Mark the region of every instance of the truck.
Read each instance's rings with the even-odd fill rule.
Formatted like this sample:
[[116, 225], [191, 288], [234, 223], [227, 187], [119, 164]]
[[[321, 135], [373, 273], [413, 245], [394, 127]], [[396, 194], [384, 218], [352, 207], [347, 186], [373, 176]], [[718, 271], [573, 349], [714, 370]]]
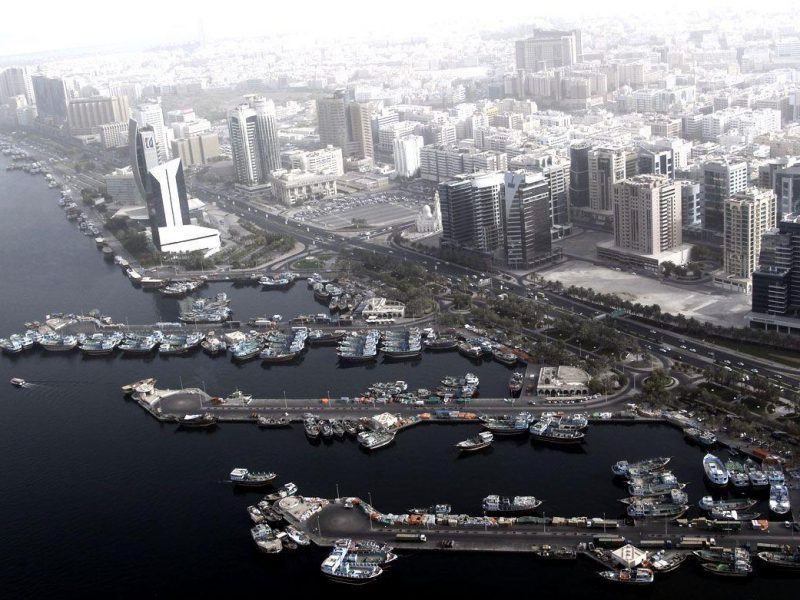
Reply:
[[617, 535], [596, 535], [593, 539], [594, 543], [596, 547], [619, 547], [625, 545], [626, 541], [624, 537]]
[[678, 543], [678, 548], [689, 549], [697, 549], [714, 546], [716, 545], [715, 539], [710, 537], [705, 537], [683, 536]]
[[425, 543], [427, 539], [425, 534], [407, 533], [398, 533], [394, 536], [397, 541], [415, 542]]

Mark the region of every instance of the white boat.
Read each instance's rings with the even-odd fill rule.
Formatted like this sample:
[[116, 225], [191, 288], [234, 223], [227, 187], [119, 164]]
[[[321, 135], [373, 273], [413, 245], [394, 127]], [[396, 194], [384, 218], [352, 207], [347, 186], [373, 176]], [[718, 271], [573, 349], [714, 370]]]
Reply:
[[19, 387], [23, 387], [26, 385], [26, 381], [24, 379], [15, 377], [10, 380], [10, 383], [14, 386]]
[[623, 569], [619, 571], [607, 571], [599, 572], [600, 576], [611, 582], [638, 585], [651, 584], [654, 579], [653, 573], [650, 569], [642, 568], [638, 568], [634, 570], [628, 569]]
[[365, 449], [374, 450], [389, 445], [395, 438], [395, 432], [362, 432], [358, 434], [358, 441]]
[[791, 509], [789, 494], [788, 489], [784, 484], [774, 484], [770, 486], [770, 494], [769, 505], [772, 512], [778, 515], [784, 515], [789, 513]]
[[485, 512], [492, 513], [502, 513], [519, 515], [531, 513], [541, 505], [543, 501], [533, 496], [516, 496], [512, 498], [495, 495], [490, 495], [483, 499], [482, 507]]
[[724, 487], [728, 485], [729, 479], [729, 474], [722, 461], [714, 455], [709, 453], [705, 455], [703, 462], [703, 466], [707, 479], [714, 485]]
[[322, 573], [333, 580], [338, 582], [357, 585], [367, 583], [375, 579], [382, 574], [383, 570], [379, 565], [369, 562], [354, 562], [347, 560], [350, 548], [341, 546], [336, 546], [322, 564], [321, 569]]
[[456, 447], [463, 452], [474, 452], [490, 446], [493, 440], [494, 436], [490, 431], [482, 431], [476, 436], [460, 442], [456, 444]]

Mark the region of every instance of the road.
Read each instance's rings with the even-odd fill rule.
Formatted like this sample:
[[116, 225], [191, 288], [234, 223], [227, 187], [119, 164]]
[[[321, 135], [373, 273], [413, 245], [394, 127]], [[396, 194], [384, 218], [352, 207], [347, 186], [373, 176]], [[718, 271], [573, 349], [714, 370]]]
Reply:
[[[743, 377], [758, 374], [780, 388], [788, 388], [800, 391], [800, 377], [796, 369], [771, 361], [734, 351], [729, 348], [648, 325], [629, 317], [615, 317], [615, 327], [641, 343], [644, 347], [703, 370], [714, 364], [728, 367]], [[433, 258], [413, 250], [394, 244], [387, 246], [377, 245], [358, 237], [334, 233], [309, 223], [299, 222], [273, 215], [254, 203], [241, 198], [235, 200], [218, 196], [218, 192], [200, 187], [196, 191], [202, 199], [212, 201], [246, 219], [273, 232], [290, 235], [309, 246], [338, 251], [351, 247], [375, 253], [388, 254], [405, 261], [422, 262], [444, 276], [467, 277], [485, 275], [473, 269]], [[541, 289], [548, 305], [570, 314], [591, 318], [612, 313], [611, 309], [593, 305], [550, 290]], [[530, 288], [518, 277], [494, 276], [493, 281], [504, 286], [503, 291], [527, 298]]]

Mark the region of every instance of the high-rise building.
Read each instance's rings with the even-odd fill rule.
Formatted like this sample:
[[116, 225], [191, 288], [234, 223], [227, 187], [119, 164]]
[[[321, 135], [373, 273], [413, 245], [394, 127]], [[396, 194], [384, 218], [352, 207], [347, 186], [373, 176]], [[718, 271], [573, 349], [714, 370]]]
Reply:
[[181, 138], [172, 141], [172, 155], [181, 159], [182, 163], [189, 167], [207, 164], [212, 159], [220, 156], [220, 149], [219, 138], [216, 133], [207, 133], [205, 134], [195, 135], [188, 138]]
[[256, 112], [245, 103], [229, 111], [228, 116], [228, 122], [232, 155], [235, 170], [238, 183], [247, 186], [254, 186], [265, 183], [266, 179], [261, 161], [259, 148], [257, 140], [256, 117]]
[[28, 105], [35, 105], [35, 98], [31, 76], [27, 67], [9, 67], [0, 71], [0, 104], [4, 104], [9, 97], [21, 95], [25, 96], [26, 101]]
[[267, 100], [262, 97], [250, 95], [245, 97], [247, 101], [228, 112], [228, 121], [234, 165], [238, 183], [247, 186], [255, 186], [265, 184], [273, 170], [281, 169], [280, 151], [274, 105], [271, 100]]
[[421, 170], [421, 177], [427, 180], [439, 182], [449, 179], [461, 174], [483, 171], [505, 171], [508, 166], [507, 154], [503, 152], [488, 151], [481, 151], [474, 148], [460, 148], [454, 145], [446, 146], [433, 146], [425, 145], [420, 152]]
[[777, 212], [779, 221], [784, 215], [800, 213], [800, 158], [797, 163], [786, 168], [778, 170], [775, 174], [774, 190], [777, 197]]
[[648, 255], [659, 255], [682, 246], [681, 213], [681, 187], [664, 176], [650, 175], [638, 175], [615, 184], [613, 188], [614, 234], [614, 243], [616, 247]]
[[581, 30], [561, 31], [534, 30], [533, 35], [527, 39], [515, 41], [516, 68], [527, 71], [539, 71], [553, 68], [570, 66], [580, 62], [582, 54]]
[[419, 174], [421, 151], [424, 145], [424, 141], [422, 137], [417, 135], [407, 135], [394, 140], [393, 144], [394, 148], [394, 160], [396, 171], [399, 176], [407, 178], [414, 177]]
[[125, 121], [108, 123], [99, 126], [100, 139], [102, 146], [106, 149], [119, 148], [123, 148], [128, 145], [129, 123]]
[[570, 146], [570, 165], [569, 188], [569, 202], [571, 206], [584, 208], [589, 206], [589, 153], [591, 149], [591, 145], [587, 143], [578, 143]]
[[701, 187], [699, 183], [683, 180], [677, 180], [676, 183], [681, 187], [682, 223], [682, 227], [697, 227], [702, 225], [702, 214]]
[[509, 160], [509, 166], [511, 170], [522, 169], [535, 173], [540, 173], [548, 183], [550, 213], [553, 238], [559, 238], [569, 232], [570, 226], [568, 192], [570, 176], [570, 162], [549, 149], [539, 152], [534, 152], [518, 155]]
[[738, 192], [748, 189], [749, 181], [747, 163], [743, 161], [731, 161], [727, 159], [718, 159], [704, 163], [702, 167], [703, 211], [703, 225], [706, 230], [723, 234], [724, 226], [724, 201]]
[[73, 135], [80, 135], [89, 134], [102, 125], [112, 123], [124, 123], [129, 117], [128, 97], [111, 97], [95, 96], [97, 97], [71, 99], [68, 104], [68, 124], [70, 131]]
[[776, 224], [776, 207], [774, 191], [752, 188], [746, 191], [737, 193], [724, 201], [724, 227], [723, 268], [726, 275], [737, 279], [748, 280], [757, 267], [761, 250], [762, 235]]
[[[793, 215], [778, 223], [777, 227], [766, 232], [762, 238], [759, 267], [752, 275], [752, 307], [751, 326], [772, 330], [796, 333], [800, 332], [800, 278], [800, 217]], [[764, 317], [760, 315], [773, 315], [777, 318]]]
[[507, 266], [514, 269], [524, 269], [533, 267], [537, 258], [549, 255], [551, 248], [551, 235], [550, 198], [548, 182], [541, 173], [534, 174], [521, 171], [505, 173], [504, 181], [502, 214], [503, 218], [504, 246]]
[[344, 154], [348, 154], [348, 135], [346, 101], [343, 91], [336, 91], [333, 98], [321, 98], [316, 101], [319, 139], [322, 144], [329, 144], [341, 148]]
[[349, 155], [359, 158], [374, 158], [373, 136], [372, 132], [371, 109], [370, 104], [353, 102], [348, 104], [348, 131]]
[[256, 137], [261, 158], [263, 173], [268, 176], [271, 171], [281, 168], [280, 159], [280, 149], [278, 137], [278, 132], [275, 108], [273, 101], [260, 96], [246, 96], [249, 106], [256, 112]]
[[118, 97], [123, 96], [127, 97], [130, 105], [134, 105], [142, 96], [142, 88], [140, 84], [136, 83], [111, 83], [109, 87], [110, 94]]
[[344, 154], [349, 157], [362, 158], [374, 158], [371, 106], [367, 103], [349, 102], [344, 90], [337, 90], [332, 98], [317, 99], [318, 130], [321, 143], [333, 145], [342, 149]]
[[151, 125], [140, 126], [136, 119], [132, 118], [129, 120], [128, 139], [131, 165], [135, 182], [140, 194], [143, 199], [147, 198], [150, 181], [148, 173], [153, 168], [160, 164], [155, 131]]
[[312, 151], [294, 150], [284, 153], [282, 161], [284, 167], [288, 170], [297, 170], [320, 174], [332, 174], [340, 177], [344, 172], [342, 151], [341, 148], [329, 145], [324, 148]]
[[62, 78], [53, 77], [53, 78], [42, 75], [31, 75], [32, 88], [39, 116], [50, 118], [63, 122], [67, 120], [67, 105], [70, 95], [65, 82]]
[[168, 130], [165, 126], [160, 100], [149, 100], [140, 103], [131, 108], [131, 116], [137, 123], [140, 128], [151, 127], [154, 133], [154, 140], [159, 162], [163, 163], [171, 158], [171, 146]]
[[499, 247], [501, 241], [502, 223], [501, 210], [504, 191], [504, 173], [479, 173], [458, 176], [452, 180], [441, 183], [438, 188], [442, 218], [442, 245], [466, 248], [485, 253], [491, 253]]
[[145, 198], [149, 217], [153, 243], [160, 252], [187, 252], [201, 250], [217, 250], [220, 246], [219, 232], [214, 229], [192, 225], [190, 221], [187, 191], [180, 159], [174, 159], [149, 169], [148, 173], [147, 194]]
[[122, 204], [140, 204], [143, 200], [137, 187], [131, 166], [117, 169], [111, 173], [104, 176], [104, 183], [106, 187], [106, 192], [111, 198], [115, 202]]
[[622, 147], [597, 147], [588, 152], [589, 176], [589, 208], [594, 211], [611, 211], [614, 192], [614, 185], [625, 179], [627, 170], [626, 166], [627, 154]]

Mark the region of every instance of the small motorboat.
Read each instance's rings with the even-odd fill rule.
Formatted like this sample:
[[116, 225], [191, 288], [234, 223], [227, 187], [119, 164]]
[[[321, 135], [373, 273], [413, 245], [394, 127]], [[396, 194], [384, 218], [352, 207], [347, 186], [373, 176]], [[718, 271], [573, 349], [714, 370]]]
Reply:
[[15, 377], [10, 380], [11, 384], [16, 387], [23, 387], [26, 385], [26, 381], [24, 379]]

